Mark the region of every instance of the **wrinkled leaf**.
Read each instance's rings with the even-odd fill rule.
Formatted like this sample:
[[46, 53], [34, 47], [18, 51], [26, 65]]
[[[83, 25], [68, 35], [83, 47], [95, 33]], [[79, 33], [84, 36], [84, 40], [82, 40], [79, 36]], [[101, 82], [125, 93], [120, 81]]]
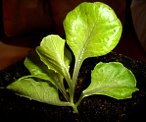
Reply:
[[132, 97], [132, 93], [138, 90], [136, 87], [136, 80], [132, 72], [122, 65], [121, 63], [117, 62], [112, 62], [108, 63], [99, 63], [97, 64], [92, 72], [91, 77], [91, 83], [88, 88], [83, 91], [84, 98], [86, 96], [87, 96], [91, 95], [96, 94], [106, 95], [117, 99], [121, 99], [130, 98]]
[[30, 71], [31, 75], [28, 77], [43, 79], [41, 80], [46, 80], [46, 82], [50, 82], [57, 88], [62, 92], [65, 92], [65, 89], [63, 83], [63, 77], [59, 74], [53, 71], [54, 70], [49, 70], [47, 66], [43, 63], [35, 52], [33, 53], [28, 57], [25, 58], [24, 63], [27, 69]]
[[[31, 74], [32, 75], [37, 77], [41, 79], [47, 80], [51, 80], [50, 79], [48, 76], [47, 72], [45, 71], [46, 67], [41, 61], [32, 62], [34, 61], [27, 57], [26, 57], [24, 61], [24, 64], [27, 69], [28, 69]], [[40, 58], [36, 58], [36, 60], [38, 59]]]
[[85, 59], [89, 57], [94, 57], [104, 55], [111, 51], [118, 43], [121, 36], [122, 30], [122, 26], [114, 11], [108, 6], [105, 4], [98, 2], [92, 3], [88, 3], [84, 2], [79, 5], [73, 10], [68, 13], [64, 21], [64, 27], [66, 35], [67, 43], [73, 52], [77, 61], [81, 61], [81, 62]]
[[54, 105], [63, 106], [69, 106], [69, 103], [68, 102], [64, 102], [59, 99], [59, 97], [58, 92], [56, 88], [50, 84], [49, 84], [46, 82], [42, 82], [36, 81], [32, 78], [27, 78], [25, 79], [21, 78], [21, 80], [18, 80], [9, 85], [8, 85], [7, 89], [15, 91], [18, 94], [25, 97], [36, 100], [42, 102]]
[[[64, 54], [65, 46], [64, 48], [65, 44], [65, 40], [64, 40], [60, 37], [56, 35], [50, 35], [45, 37], [44, 37], [42, 41], [41, 42], [40, 46], [37, 47], [36, 50], [39, 55], [41, 60], [48, 66], [48, 69], [54, 70], [54, 71], [59, 73], [63, 75], [64, 76], [69, 69], [69, 65], [71, 61], [70, 61], [71, 56], [69, 55], [69, 56]], [[68, 50], [67, 54], [69, 54], [70, 54]]]

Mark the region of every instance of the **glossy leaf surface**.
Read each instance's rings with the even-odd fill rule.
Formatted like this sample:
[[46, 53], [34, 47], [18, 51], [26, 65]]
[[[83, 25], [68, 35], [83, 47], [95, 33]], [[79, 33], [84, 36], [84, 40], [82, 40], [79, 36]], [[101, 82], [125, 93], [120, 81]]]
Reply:
[[108, 6], [102, 3], [98, 2], [92, 3], [88, 3], [84, 2], [75, 8], [75, 9], [68, 13], [64, 21], [64, 27], [66, 35], [67, 43], [73, 52], [77, 61], [82, 61], [88, 57], [92, 57], [104, 55], [111, 51], [118, 43], [120, 39], [122, 31], [122, 26], [114, 11]]
[[91, 83], [87, 89], [83, 91], [84, 96], [87, 96], [95, 94], [106, 95], [117, 99], [121, 99], [130, 98], [132, 97], [132, 93], [138, 90], [136, 87], [136, 80], [134, 76], [131, 71], [124, 67], [121, 63], [117, 62], [111, 62], [109, 63], [101, 63], [97, 64], [92, 72], [91, 77]]

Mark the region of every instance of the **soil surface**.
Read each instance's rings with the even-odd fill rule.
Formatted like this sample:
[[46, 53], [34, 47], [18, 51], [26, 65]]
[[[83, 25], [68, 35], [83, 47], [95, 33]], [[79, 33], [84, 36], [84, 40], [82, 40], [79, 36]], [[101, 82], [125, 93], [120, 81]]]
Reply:
[[[118, 61], [122, 63], [134, 73], [137, 80], [137, 86], [140, 90], [134, 93], [132, 99], [118, 100], [114, 99], [106, 96], [98, 95], [91, 96], [84, 99], [82, 101], [78, 108], [79, 110], [79, 114], [72, 113], [72, 108], [68, 107], [61, 107], [50, 105], [32, 100], [16, 95], [12, 92], [5, 89], [6, 86], [10, 83], [22, 76], [28, 74], [27, 70], [23, 64], [23, 60], [8, 68], [0, 71], [0, 122], [5, 122], [9, 121], [18, 122], [129, 122], [142, 121], [146, 121], [146, 83], [146, 63], [140, 61], [136, 61], [129, 58], [120, 54], [113, 53], [109, 53], [108, 55], [102, 57], [96, 58], [92, 58], [88, 59], [84, 62], [80, 73], [77, 90], [76, 97], [77, 97], [81, 90], [87, 87], [89, 83], [90, 79], [90, 71], [94, 68], [95, 64], [101, 61], [103, 62]], [[80, 81], [82, 81], [82, 75], [85, 80], [84, 83]]]

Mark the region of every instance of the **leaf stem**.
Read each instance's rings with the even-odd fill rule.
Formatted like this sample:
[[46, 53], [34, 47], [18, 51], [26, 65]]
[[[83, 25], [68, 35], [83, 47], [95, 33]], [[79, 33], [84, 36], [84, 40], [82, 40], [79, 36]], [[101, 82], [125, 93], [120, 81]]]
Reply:
[[73, 81], [75, 85], [79, 74], [79, 72], [80, 68], [82, 63], [81, 62], [77, 62], [75, 65], [73, 76]]
[[59, 89], [63, 95], [67, 102], [68, 100], [69, 102], [69, 97], [65, 89], [63, 84], [61, 84], [61, 87]]
[[79, 113], [76, 105], [75, 104], [71, 107], [73, 107], [73, 112], [75, 113]]
[[74, 86], [73, 87], [74, 91], [75, 89], [75, 85], [76, 87], [77, 80], [81, 66], [83, 61], [81, 60], [77, 60], [75, 64], [73, 74], [72, 81]]
[[84, 97], [82, 93], [78, 100], [75, 104], [77, 107], [79, 105]]
[[72, 86], [74, 86], [70, 76], [69, 72], [66, 72], [65, 78], [69, 87], [69, 88], [70, 102], [73, 103], [74, 103], [74, 87]]

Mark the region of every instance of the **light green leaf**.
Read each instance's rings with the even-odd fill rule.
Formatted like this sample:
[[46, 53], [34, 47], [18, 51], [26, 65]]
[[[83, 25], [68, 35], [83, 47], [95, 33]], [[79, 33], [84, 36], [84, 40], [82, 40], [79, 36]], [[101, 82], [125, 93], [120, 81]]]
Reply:
[[45, 82], [50, 82], [58, 89], [63, 93], [65, 93], [65, 87], [64, 89], [63, 79], [62, 75], [61, 75], [57, 73], [52, 70], [48, 69], [48, 68], [40, 59], [38, 55], [35, 52], [32, 54], [24, 60], [24, 63], [27, 69], [30, 71], [31, 75], [29, 77], [33, 78], [37, 78], [47, 81]]
[[[44, 69], [45, 69], [45, 66], [41, 61], [37, 62], [39, 61], [33, 62], [30, 58], [26, 57], [24, 61], [24, 64], [27, 69], [28, 69], [31, 74], [32, 75], [37, 77], [41, 79], [47, 80], [51, 80], [50, 79], [48, 76], [48, 75]], [[39, 59], [38, 57], [36, 60]]]
[[122, 65], [121, 63], [117, 62], [112, 62], [108, 63], [99, 63], [97, 64], [92, 72], [91, 77], [91, 83], [88, 88], [83, 91], [83, 97], [91, 95], [96, 94], [106, 95], [117, 99], [121, 99], [130, 98], [132, 97], [132, 93], [138, 90], [138, 88], [136, 88], [136, 80], [132, 72]]
[[91, 3], [84, 2], [79, 5], [73, 10], [68, 13], [64, 21], [64, 27], [66, 35], [67, 43], [73, 52], [77, 61], [81, 61], [81, 62], [85, 59], [89, 57], [94, 57], [104, 55], [111, 51], [118, 43], [120, 39], [122, 31], [122, 26], [114, 11], [108, 6], [105, 4], [99, 2]]
[[[41, 42], [40, 46], [37, 47], [36, 50], [39, 55], [41, 60], [48, 66], [48, 69], [54, 70], [54, 71], [63, 75], [64, 76], [69, 69], [69, 65], [71, 61], [70, 56], [66, 57], [68, 56], [64, 54], [65, 46], [64, 48], [65, 44], [65, 40], [64, 40], [57, 35], [51, 35], [44, 37], [42, 41]], [[67, 54], [70, 54], [68, 51]]]
[[50, 84], [49, 84], [46, 82], [36, 81], [32, 78], [21, 78], [21, 80], [18, 79], [18, 80], [7, 86], [7, 89], [12, 90], [16, 92], [16, 94], [18, 94], [25, 97], [35, 100], [46, 103], [54, 105], [63, 106], [69, 106], [71, 105], [67, 102], [64, 102], [59, 99], [59, 97], [58, 92], [56, 88]]
[[32, 77], [34, 77], [42, 79], [52, 83], [54, 85], [58, 88], [59, 80], [61, 80], [60, 82], [64, 79], [62, 78], [58, 78], [63, 76], [60, 76], [56, 73], [53, 71], [48, 69], [46, 65], [41, 61], [40, 60], [37, 54], [36, 56], [36, 53], [34, 53], [30, 56], [25, 58], [24, 63], [25, 67], [30, 71]]

